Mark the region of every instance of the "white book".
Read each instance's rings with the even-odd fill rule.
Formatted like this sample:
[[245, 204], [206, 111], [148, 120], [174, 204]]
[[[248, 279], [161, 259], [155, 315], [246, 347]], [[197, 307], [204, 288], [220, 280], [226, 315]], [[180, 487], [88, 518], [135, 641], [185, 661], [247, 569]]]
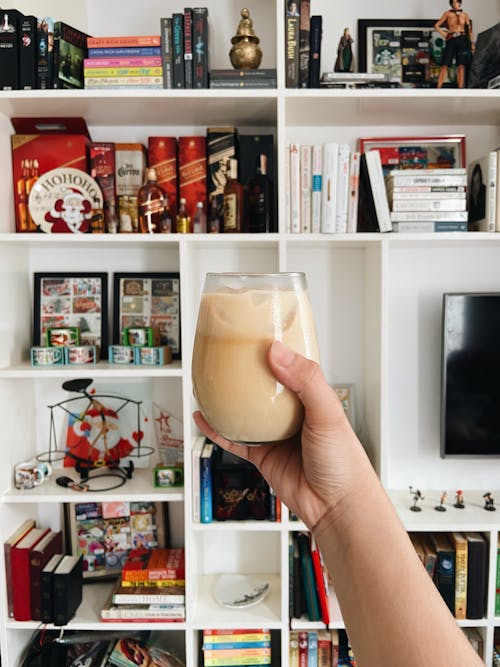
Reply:
[[498, 164], [497, 150], [492, 150], [487, 154], [472, 162], [468, 166], [468, 214], [469, 230], [474, 231], [481, 231], [492, 232], [496, 231], [497, 182]]
[[323, 152], [323, 148], [322, 144], [315, 144], [312, 149], [312, 199], [311, 206], [312, 210], [311, 215], [311, 231], [318, 234], [321, 230], [321, 217], [322, 195], [322, 174]]
[[496, 204], [496, 231], [499, 232], [500, 230], [500, 182], [499, 184], [500, 178], [500, 147], [497, 150], [497, 171]]
[[403, 221], [401, 222], [394, 222], [393, 227], [393, 232], [406, 233], [420, 233], [455, 232], [468, 232], [468, 226], [467, 222], [432, 221], [428, 222], [422, 221]]
[[396, 189], [392, 191], [391, 196], [393, 201], [400, 200], [414, 200], [418, 199], [419, 201], [426, 200], [435, 200], [433, 201], [442, 200], [457, 199], [465, 200], [466, 198], [465, 188], [460, 189], [462, 190], [447, 192], [433, 192], [403, 191]]
[[337, 197], [335, 221], [336, 227], [336, 233], [347, 233], [347, 222], [349, 198], [349, 183], [350, 161], [350, 148], [348, 144], [342, 143], [339, 145], [338, 164]]
[[328, 142], [323, 145], [323, 151], [322, 204], [321, 227], [321, 232], [326, 233], [335, 233], [335, 216], [337, 185], [338, 163], [339, 144], [335, 142]]
[[311, 218], [312, 180], [312, 145], [300, 145], [300, 196], [301, 232], [306, 233], [311, 233]]
[[291, 222], [290, 199], [290, 147], [288, 144], [285, 148], [285, 232], [290, 234], [291, 228]]
[[359, 191], [360, 165], [360, 151], [352, 151], [350, 158], [349, 191], [348, 217], [347, 224], [347, 233], [355, 233], [357, 230], [357, 217], [358, 213]]
[[393, 169], [390, 173], [391, 176], [405, 176], [409, 177], [414, 176], [422, 176], [435, 175], [437, 171], [442, 176], [446, 175], [448, 176], [467, 175], [467, 169], [462, 167], [458, 168], [446, 168], [408, 169]]
[[200, 460], [201, 454], [205, 441], [205, 437], [201, 436], [196, 439], [191, 450], [192, 476], [192, 514], [194, 523], [200, 523], [201, 492], [200, 489], [201, 488], [200, 481]]
[[412, 186], [467, 186], [467, 175], [462, 173], [455, 175], [440, 173], [446, 170], [436, 169], [431, 174], [424, 173], [412, 175], [403, 173], [395, 174], [393, 170], [390, 174], [388, 181], [389, 187]]
[[300, 233], [301, 229], [300, 224], [300, 146], [297, 144], [290, 144], [290, 216], [291, 222], [290, 229], [291, 233]]
[[379, 150], [370, 150], [365, 153], [366, 162], [377, 219], [380, 232], [385, 232], [392, 231], [391, 213], [390, 212], [387, 194]]
[[394, 199], [392, 205], [392, 211], [466, 211], [466, 198], [458, 199], [454, 199], [440, 199], [436, 200], [432, 199], [421, 199], [423, 200], [414, 199], [408, 200]]
[[409, 221], [446, 221], [467, 222], [468, 218], [468, 211], [430, 211], [426, 212], [420, 211], [397, 211], [390, 214], [390, 215], [393, 222]]

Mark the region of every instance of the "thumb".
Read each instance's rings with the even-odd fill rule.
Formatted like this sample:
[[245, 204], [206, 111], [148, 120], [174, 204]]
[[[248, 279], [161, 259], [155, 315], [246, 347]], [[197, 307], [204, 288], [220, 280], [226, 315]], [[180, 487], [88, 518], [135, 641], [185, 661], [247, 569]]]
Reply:
[[343, 416], [343, 409], [335, 392], [326, 380], [319, 364], [295, 352], [279, 341], [274, 341], [268, 352], [268, 361], [270, 368], [277, 380], [290, 390], [297, 394], [304, 406], [308, 422], [312, 426], [327, 426], [332, 424], [332, 420]]

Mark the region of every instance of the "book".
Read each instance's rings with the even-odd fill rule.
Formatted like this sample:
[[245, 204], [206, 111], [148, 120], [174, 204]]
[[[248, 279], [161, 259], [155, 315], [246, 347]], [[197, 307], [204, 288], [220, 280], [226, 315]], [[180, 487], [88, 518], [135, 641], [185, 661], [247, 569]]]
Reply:
[[132, 581], [135, 583], [140, 582], [151, 582], [172, 579], [181, 580], [185, 580], [185, 569], [184, 548], [173, 548], [133, 549], [129, 552], [127, 559], [122, 568], [121, 578], [123, 582]]
[[390, 191], [390, 203], [395, 202], [409, 201], [416, 202], [420, 202], [425, 206], [425, 202], [429, 200], [434, 202], [443, 201], [451, 201], [458, 200], [462, 202], [466, 202], [466, 197], [465, 188], [455, 188], [450, 191], [433, 191], [423, 188], [421, 192], [419, 187], [415, 188], [395, 188]]
[[309, 88], [320, 88], [321, 53], [322, 35], [322, 15], [312, 15], [310, 22], [310, 45], [309, 68]]
[[391, 208], [392, 211], [419, 211], [423, 212], [436, 211], [466, 211], [466, 203], [465, 196], [461, 198], [424, 199], [401, 199], [397, 198], [393, 200]]
[[121, 57], [111, 57], [107, 58], [103, 57], [95, 58], [84, 58], [84, 68], [87, 73], [93, 69], [122, 68], [143, 68], [147, 67], [162, 68], [162, 60], [161, 56], [125, 56]]
[[348, 143], [339, 143], [337, 188], [335, 212], [335, 233], [347, 233], [347, 222], [349, 198], [349, 184], [350, 162], [350, 148]]
[[200, 89], [208, 88], [208, 9], [205, 7], [198, 7], [192, 9], [193, 55], [193, 88]]
[[89, 77], [85, 76], [85, 88], [89, 89], [98, 88], [115, 88], [119, 89], [136, 88], [145, 88], [156, 89], [163, 88], [163, 76], [146, 76], [104, 77]]
[[299, 16], [287, 16], [285, 22], [285, 82], [287, 88], [297, 88], [299, 84]]
[[430, 577], [433, 578], [435, 570], [437, 558], [437, 554], [431, 539], [427, 532], [422, 535], [422, 544], [424, 551], [424, 566]]
[[203, 447], [200, 458], [200, 523], [211, 523], [213, 520], [213, 488], [212, 465], [215, 448], [214, 443], [206, 441]]
[[236, 80], [226, 78], [218, 79], [211, 77], [209, 86], [211, 89], [224, 88], [229, 88], [233, 89], [240, 88], [247, 88], [272, 89], [277, 87], [277, 78], [234, 79]]
[[442, 172], [451, 170], [438, 169], [440, 170], [429, 170], [433, 172], [431, 174], [426, 170], [392, 170], [388, 176], [388, 188], [399, 186], [467, 186], [467, 175], [457, 170], [457, 174], [447, 173], [443, 174]]
[[292, 630], [289, 634], [289, 642], [288, 661], [289, 667], [299, 667], [299, 634], [297, 630]]
[[317, 667], [318, 663], [318, 632], [314, 631], [307, 631], [307, 654], [308, 660], [307, 667]]
[[487, 578], [488, 554], [488, 544], [485, 538], [481, 533], [475, 532], [465, 532], [465, 536], [467, 540], [468, 553], [467, 568], [466, 618], [471, 619], [483, 619], [486, 609]]
[[309, 534], [300, 531], [296, 536], [298, 544], [304, 578], [305, 593], [307, 610], [307, 614], [310, 621], [317, 621], [321, 620], [321, 614], [315, 580], [311, 551]]
[[18, 46], [19, 66], [19, 89], [24, 90], [29, 90], [36, 89], [37, 40], [37, 20], [35, 16], [25, 15], [20, 19], [19, 28], [19, 42]]
[[301, 618], [303, 614], [307, 613], [304, 582], [305, 584], [305, 578], [303, 571], [301, 559], [298, 542], [295, 535], [292, 535], [293, 547], [293, 601], [294, 599], [293, 614], [293, 618]]
[[437, 555], [436, 566], [434, 576], [434, 582], [437, 588], [451, 612], [454, 616], [455, 610], [455, 552], [454, 547], [446, 533], [432, 532], [430, 536]]
[[45, 536], [49, 529], [33, 527], [18, 541], [11, 547], [11, 570], [13, 597], [13, 611], [15, 620], [20, 621], [24, 621], [31, 620], [31, 593], [30, 570], [30, 559], [31, 551], [40, 540]]
[[299, 11], [300, 15], [299, 20], [299, 79], [298, 84], [299, 88], [307, 88], [309, 84], [310, 45], [310, 22], [311, 0], [300, 0], [299, 5]]
[[13, 582], [11, 558], [12, 549], [31, 529], [35, 527], [36, 523], [34, 519], [26, 519], [4, 542], [4, 555], [5, 577], [6, 586], [7, 608], [8, 617], [13, 618], [14, 616], [13, 599]]
[[350, 157], [349, 175], [348, 198], [347, 233], [355, 233], [357, 230], [359, 196], [360, 163], [361, 155], [359, 151], [352, 151]]
[[311, 214], [311, 233], [319, 233], [321, 230], [321, 217], [322, 195], [322, 172], [323, 146], [320, 144], [315, 144], [312, 148], [312, 180], [311, 187], [312, 191]]
[[184, 585], [154, 587], [137, 585], [133, 587], [124, 587], [122, 582], [118, 581], [112, 593], [111, 602], [116, 605], [184, 605], [185, 601], [185, 589]]
[[389, 195], [393, 198], [398, 197], [402, 197], [404, 194], [410, 198], [414, 197], [416, 194], [419, 197], [423, 196], [432, 198], [433, 197], [441, 196], [445, 197], [450, 196], [456, 196], [458, 192], [465, 197], [465, 191], [466, 189], [464, 185], [452, 185], [448, 186], [444, 185], [399, 185], [393, 186], [392, 179], [388, 179], [386, 183]]
[[311, 216], [312, 194], [312, 145], [302, 144], [300, 146], [300, 209], [300, 231], [303, 233], [311, 233]]
[[301, 229], [300, 218], [300, 145], [296, 144], [290, 144], [290, 229], [291, 233], [300, 233]]
[[144, 66], [116, 67], [85, 67], [85, 79], [89, 78], [108, 77], [122, 77], [126, 79], [128, 77], [159, 77], [163, 75], [163, 71], [161, 66]]
[[41, 620], [42, 616], [42, 605], [41, 576], [42, 570], [54, 554], [58, 554], [62, 552], [63, 547], [62, 532], [50, 530], [33, 548], [30, 553], [30, 571], [31, 593], [31, 620]]
[[338, 164], [339, 144], [336, 142], [327, 142], [323, 144], [323, 165], [322, 190], [321, 233], [335, 233], [336, 197], [337, 193], [338, 171]]
[[332, 659], [332, 640], [330, 632], [326, 630], [318, 630], [318, 667], [332, 667], [333, 662]]
[[210, 72], [210, 79], [246, 80], [251, 80], [264, 78], [267, 79], [277, 79], [277, 70], [274, 68], [260, 68], [258, 69], [212, 69]]
[[184, 57], [184, 17], [183, 13], [177, 12], [172, 15], [172, 31], [173, 53], [173, 76], [174, 88], [185, 88]]
[[459, 532], [450, 532], [449, 536], [454, 547], [455, 551], [455, 610], [454, 614], [456, 619], [462, 620], [466, 618], [466, 608], [467, 602], [466, 598], [467, 592], [468, 552], [468, 541], [464, 534]]
[[63, 557], [63, 553], [59, 553], [52, 556], [42, 570], [40, 574], [41, 607], [41, 621], [44, 623], [51, 623], [53, 619], [52, 596], [52, 576], [57, 566]]
[[298, 636], [298, 661], [299, 667], [307, 667], [308, 661], [308, 633], [305, 631], [299, 631]]
[[184, 18], [183, 26], [184, 32], [183, 36], [184, 40], [184, 51], [183, 55], [184, 63], [184, 88], [190, 89], [193, 88], [193, 44], [192, 21], [192, 12], [191, 8], [186, 7], [183, 14]]
[[214, 629], [208, 628], [203, 630], [204, 642], [206, 637], [217, 637], [217, 642], [228, 641], [254, 641], [271, 640], [270, 630], [267, 628], [250, 628]]
[[439, 221], [456, 222], [467, 222], [467, 211], [442, 211], [394, 211], [390, 213], [390, 219], [394, 222], [412, 221], [417, 222], [435, 222]]
[[54, 19], [48, 16], [37, 18], [37, 84], [37, 89], [46, 89], [51, 88], [53, 72], [53, 46], [52, 37], [54, 34]]
[[107, 48], [111, 47], [115, 48], [136, 47], [161, 47], [161, 35], [128, 35], [126, 36], [114, 36], [92, 37], [87, 37], [87, 45], [88, 49], [103, 48]]
[[312, 534], [310, 539], [311, 545], [311, 556], [313, 567], [315, 581], [321, 615], [321, 620], [328, 626], [330, 621], [329, 606], [329, 590], [326, 572], [325, 572], [322, 558], [316, 542]]
[[105, 58], [139, 57], [162, 57], [162, 51], [161, 47], [136, 47], [133, 46], [129, 47], [115, 47], [93, 48], [88, 48], [88, 59]]
[[163, 73], [164, 89], [170, 89], [174, 87], [173, 78], [173, 48], [172, 25], [172, 17], [163, 17], [160, 19], [161, 41], [161, 62]]
[[496, 150], [492, 150], [486, 155], [470, 163], [468, 167], [468, 183], [467, 187], [468, 199], [468, 219], [470, 231], [481, 231], [492, 232], [496, 231], [496, 218], [498, 167], [498, 156]]
[[69, 622], [76, 612], [82, 601], [83, 569], [83, 559], [82, 555], [64, 555], [57, 565], [52, 575], [52, 607], [53, 621], [54, 625], [65, 625]]
[[55, 21], [54, 26], [53, 71], [51, 82], [51, 86], [57, 89], [61, 88], [68, 89], [80, 89], [84, 88], [84, 61], [87, 56], [87, 34], [61, 21]]
[[[366, 159], [366, 153], [361, 153], [360, 158], [360, 166], [358, 204], [357, 232], [379, 232], [377, 216], [368, 171]], [[393, 229], [394, 232], [394, 224]]]
[[0, 90], [17, 90], [20, 86], [19, 57], [18, 58], [19, 51], [21, 23], [24, 17], [18, 10], [13, 9], [11, 10], [2, 10], [0, 36]]
[[[233, 649], [256, 648], [271, 648], [271, 642], [270, 638], [266, 640], [237, 641], [231, 641], [231, 636], [222, 638], [228, 641], [207, 641], [206, 636], [203, 641], [203, 649], [217, 650], [218, 649]], [[210, 637], [207, 639], [215, 639]]]
[[101, 620], [129, 620], [146, 622], [162, 620], [166, 622], [173, 621], [183, 621], [185, 618], [185, 607], [171, 608], [151, 608], [151, 605], [138, 605], [134, 606], [126, 605], [117, 605], [106, 603], [100, 612]]
[[201, 452], [204, 445], [205, 439], [203, 436], [196, 438], [191, 451], [192, 492], [192, 517], [194, 523], [200, 523], [200, 460]]
[[444, 221], [402, 221], [393, 223], [393, 232], [400, 233], [421, 233], [444, 232], [468, 232], [468, 226], [466, 222]]
[[387, 232], [392, 231], [391, 213], [390, 212], [380, 156], [379, 150], [370, 150], [365, 153], [366, 164], [369, 178], [369, 182], [374, 204], [377, 221], [380, 232]]

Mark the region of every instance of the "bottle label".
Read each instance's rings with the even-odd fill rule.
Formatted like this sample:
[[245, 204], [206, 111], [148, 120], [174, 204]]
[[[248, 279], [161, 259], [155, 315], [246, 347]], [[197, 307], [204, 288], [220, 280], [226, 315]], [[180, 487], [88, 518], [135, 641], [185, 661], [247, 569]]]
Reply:
[[224, 230], [232, 230], [237, 229], [237, 198], [236, 194], [228, 194], [224, 196]]

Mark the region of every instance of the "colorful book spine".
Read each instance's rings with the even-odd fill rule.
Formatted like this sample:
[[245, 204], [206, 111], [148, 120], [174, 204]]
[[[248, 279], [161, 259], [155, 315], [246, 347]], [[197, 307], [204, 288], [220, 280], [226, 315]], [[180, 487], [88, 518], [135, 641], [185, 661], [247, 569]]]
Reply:
[[106, 47], [102, 48], [88, 48], [88, 58], [92, 59], [99, 58], [110, 58], [133, 57], [161, 57], [162, 52], [160, 47]]
[[162, 68], [162, 60], [160, 56], [129, 56], [127, 57], [111, 57], [107, 58], [103, 57], [95, 58], [88, 58], [84, 59], [84, 66], [86, 70], [105, 68], [142, 68], [147, 67]]
[[271, 634], [269, 628], [254, 628], [250, 629], [246, 628], [237, 628], [235, 629], [204, 629], [203, 634], [204, 638], [209, 637], [217, 637], [217, 642], [230, 641], [254, 641], [271, 640]]
[[192, 9], [187, 6], [184, 10], [184, 55], [183, 53], [184, 61], [184, 87], [189, 89], [193, 88], [193, 24]]
[[161, 47], [161, 39], [160, 35], [138, 35], [134, 36], [121, 36], [87, 37], [87, 45], [88, 49], [103, 48], [148, 47]]
[[160, 19], [161, 35], [161, 62], [163, 70], [164, 84], [164, 89], [170, 89], [174, 87], [173, 76], [173, 52], [172, 21], [172, 17], [165, 17]]
[[322, 194], [322, 168], [323, 148], [321, 144], [315, 144], [312, 149], [312, 191], [311, 214], [311, 229], [312, 233], [319, 233], [321, 230], [321, 216]]
[[20, 20], [20, 29], [18, 50], [19, 56], [19, 88], [22, 90], [30, 90], [36, 88], [36, 67], [37, 33], [37, 20], [35, 16], [23, 16]]
[[211, 523], [213, 520], [213, 502], [212, 495], [213, 491], [212, 468], [212, 457], [214, 453], [215, 445], [212, 443], [206, 442], [203, 448], [200, 459], [200, 519], [201, 523]]
[[285, 55], [286, 77], [286, 88], [297, 88], [299, 84], [299, 16], [287, 16], [285, 26], [286, 51]]
[[321, 232], [330, 234], [335, 233], [335, 217], [336, 199], [338, 175], [338, 162], [339, 144], [335, 142], [326, 142], [323, 146], [323, 167], [322, 190]]
[[271, 641], [239, 641], [211, 642], [204, 640], [203, 645], [203, 649], [211, 650], [230, 649], [237, 650], [241, 649], [256, 648], [271, 648]]
[[172, 16], [172, 29], [173, 51], [173, 70], [174, 88], [185, 88], [184, 57], [184, 17], [182, 13], [174, 13]]
[[468, 232], [468, 226], [467, 222], [441, 221], [430, 221], [428, 222], [416, 221], [393, 222], [393, 231], [401, 233], [422, 233], [445, 232]]
[[321, 620], [328, 626], [330, 621], [329, 602], [329, 588], [320, 552], [313, 536], [311, 534], [311, 556], [317, 593], [321, 615]]
[[191, 452], [192, 480], [192, 517], [194, 523], [200, 523], [200, 510], [201, 506], [200, 493], [200, 462], [201, 454], [204, 444], [204, 437], [198, 437], [193, 445]]
[[85, 88], [119, 88], [126, 89], [131, 87], [148, 88], [163, 88], [163, 76], [136, 76], [120, 77], [116, 76], [114, 77], [85, 77]]
[[85, 77], [143, 77], [148, 76], [159, 77], [163, 75], [162, 66], [148, 67], [85, 67]]
[[202, 89], [208, 88], [208, 9], [204, 7], [193, 8], [192, 12], [193, 44], [193, 88]]
[[461, 620], [466, 619], [467, 591], [467, 569], [468, 551], [467, 540], [463, 533], [454, 532], [449, 534], [455, 549], [455, 618]]
[[318, 633], [315, 631], [309, 631], [307, 634], [308, 647], [307, 654], [308, 659], [307, 662], [307, 667], [318, 667]]

